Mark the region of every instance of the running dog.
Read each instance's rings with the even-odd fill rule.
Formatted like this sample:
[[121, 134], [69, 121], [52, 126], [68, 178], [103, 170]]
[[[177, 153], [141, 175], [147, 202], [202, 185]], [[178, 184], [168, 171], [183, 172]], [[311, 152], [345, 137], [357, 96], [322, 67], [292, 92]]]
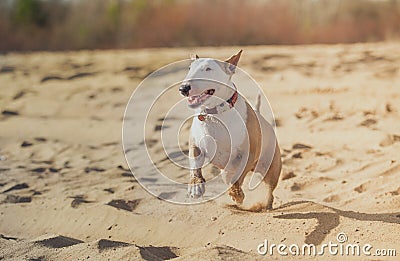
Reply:
[[179, 88], [179, 92], [187, 98], [188, 107], [196, 112], [190, 131], [189, 149], [190, 165], [190, 179], [188, 187], [188, 195], [193, 198], [201, 197], [205, 192], [205, 180], [202, 175], [202, 166], [207, 160], [221, 170], [222, 177], [225, 183], [230, 185], [229, 195], [236, 204], [242, 204], [245, 196], [241, 187], [245, 177], [250, 171], [261, 174], [264, 182], [268, 187], [269, 194], [267, 196], [266, 208], [271, 210], [273, 203], [273, 192], [277, 185], [281, 170], [281, 158], [279, 148], [273, 128], [263, 117], [259, 112], [260, 95], [258, 98], [257, 105], [254, 110], [239, 93], [231, 79], [234, 73], [242, 52], [242, 50], [224, 62], [209, 58], [200, 58], [196, 55], [192, 60], [188, 73]]

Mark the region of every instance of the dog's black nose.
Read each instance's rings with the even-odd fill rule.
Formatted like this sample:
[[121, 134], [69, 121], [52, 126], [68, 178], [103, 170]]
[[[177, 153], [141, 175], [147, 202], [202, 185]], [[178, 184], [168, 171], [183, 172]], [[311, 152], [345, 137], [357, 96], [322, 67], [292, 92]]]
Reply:
[[189, 90], [190, 92], [191, 88], [190, 84], [186, 83], [187, 84], [182, 84], [179, 89], [180, 93], [184, 96], [188, 96], [189, 94]]

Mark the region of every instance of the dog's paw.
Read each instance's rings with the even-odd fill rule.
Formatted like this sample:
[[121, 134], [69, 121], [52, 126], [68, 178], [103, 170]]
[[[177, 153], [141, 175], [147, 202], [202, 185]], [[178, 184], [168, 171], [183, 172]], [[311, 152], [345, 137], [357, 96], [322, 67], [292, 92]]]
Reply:
[[244, 194], [241, 188], [236, 186], [232, 186], [229, 190], [229, 196], [230, 196], [232, 200], [238, 204], [242, 204], [244, 200], [245, 195]]
[[192, 198], [198, 198], [202, 196], [205, 192], [205, 178], [193, 177], [188, 185], [188, 196]]

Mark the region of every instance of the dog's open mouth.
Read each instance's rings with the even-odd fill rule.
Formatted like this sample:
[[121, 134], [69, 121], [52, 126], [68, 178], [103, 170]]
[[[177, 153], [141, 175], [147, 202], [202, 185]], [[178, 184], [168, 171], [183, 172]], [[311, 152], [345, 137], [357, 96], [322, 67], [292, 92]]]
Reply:
[[209, 89], [198, 95], [189, 96], [188, 99], [189, 106], [193, 108], [198, 106], [200, 105], [211, 96], [214, 94], [215, 90], [216, 89]]

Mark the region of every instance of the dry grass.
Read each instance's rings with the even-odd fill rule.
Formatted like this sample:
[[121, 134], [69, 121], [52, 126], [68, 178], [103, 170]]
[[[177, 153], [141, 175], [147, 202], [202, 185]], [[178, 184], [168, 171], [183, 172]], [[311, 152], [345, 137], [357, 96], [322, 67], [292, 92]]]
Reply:
[[0, 2], [0, 51], [17, 50], [52, 50], [106, 48], [119, 48], [196, 46], [219, 45], [289, 44], [318, 43], [345, 43], [379, 41], [396, 38], [400, 36], [400, 1], [396, 0], [381, 1], [359, 0], [323, 0], [315, 1], [309, 0], [301, 1], [291, 0], [269, 1], [208, 0], [204, 1], [150, 1], [140, 0], [130, 1], [118, 0], [72, 1], [15, 0]]

